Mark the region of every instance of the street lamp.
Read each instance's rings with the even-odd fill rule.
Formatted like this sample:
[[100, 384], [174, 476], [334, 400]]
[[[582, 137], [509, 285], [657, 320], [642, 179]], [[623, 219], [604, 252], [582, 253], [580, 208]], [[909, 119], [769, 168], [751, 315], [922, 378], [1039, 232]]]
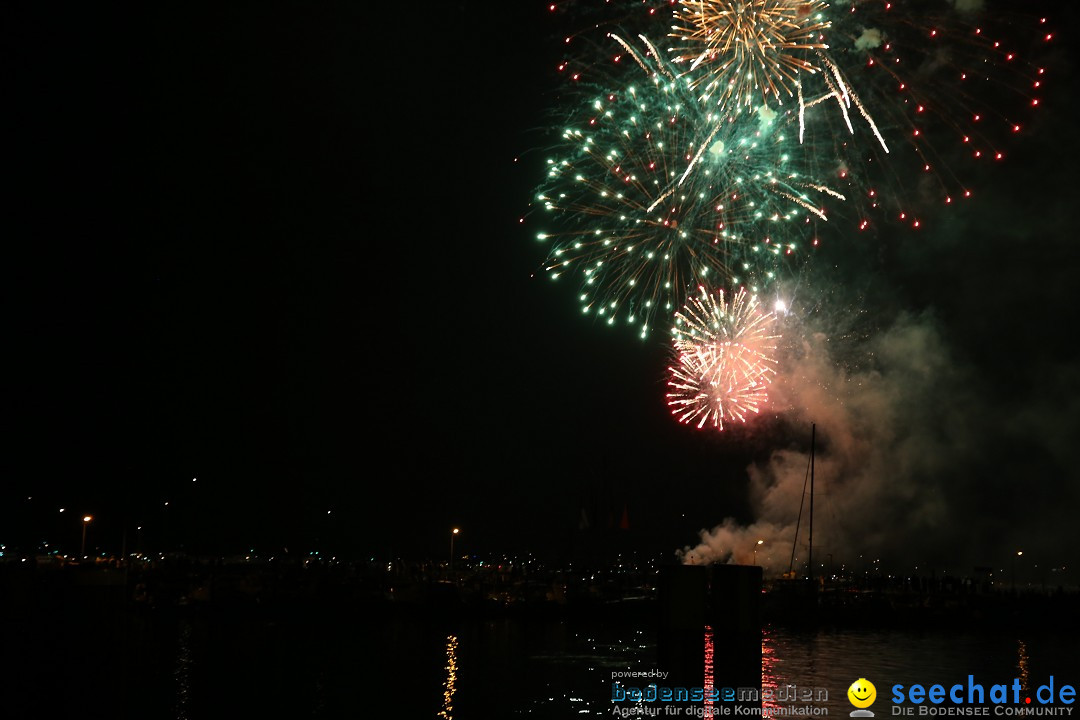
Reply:
[[1015, 592], [1015, 575], [1016, 557], [1020, 557], [1023, 555], [1023, 551], [1017, 551], [1015, 557], [1012, 558], [1012, 562], [1011, 575], [1012, 575], [1011, 582], [1012, 588]]
[[453, 528], [452, 531], [450, 541], [450, 563], [449, 567], [451, 571], [453, 570], [454, 554], [454, 540], [456, 535], [460, 532], [459, 528]]
[[80, 555], [85, 558], [85, 549], [86, 539], [87, 525], [92, 521], [92, 516], [88, 515], [83, 517], [81, 550]]
[[754, 563], [755, 567], [757, 564], [757, 556], [758, 546], [762, 545], [764, 541], [762, 540], [758, 540], [754, 548]]

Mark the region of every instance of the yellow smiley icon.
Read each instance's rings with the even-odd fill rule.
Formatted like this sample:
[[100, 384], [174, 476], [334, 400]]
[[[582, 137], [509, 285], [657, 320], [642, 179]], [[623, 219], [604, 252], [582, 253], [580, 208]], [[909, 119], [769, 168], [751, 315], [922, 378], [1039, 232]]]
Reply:
[[847, 692], [849, 700], [854, 707], [863, 709], [872, 705], [876, 698], [876, 689], [874, 685], [864, 678], [859, 678], [849, 687]]

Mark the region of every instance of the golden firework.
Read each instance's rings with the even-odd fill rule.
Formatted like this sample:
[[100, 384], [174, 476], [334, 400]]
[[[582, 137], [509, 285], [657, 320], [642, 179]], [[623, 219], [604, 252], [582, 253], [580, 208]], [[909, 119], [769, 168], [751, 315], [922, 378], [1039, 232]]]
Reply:
[[821, 32], [831, 25], [825, 18], [826, 3], [814, 0], [681, 0], [674, 16], [676, 21], [669, 36], [680, 42], [670, 49], [676, 62], [688, 63], [691, 70], [704, 66], [706, 72], [696, 75], [698, 83], [706, 81], [713, 85], [720, 104], [754, 105], [757, 101], [783, 103], [783, 96], [794, 97], [801, 73], [817, 73], [820, 69], [810, 58], [827, 47]]

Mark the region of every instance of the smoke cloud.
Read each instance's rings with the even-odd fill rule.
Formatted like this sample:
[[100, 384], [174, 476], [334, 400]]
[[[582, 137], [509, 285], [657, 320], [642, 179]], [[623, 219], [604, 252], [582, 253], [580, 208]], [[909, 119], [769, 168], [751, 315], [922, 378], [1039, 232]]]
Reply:
[[759, 131], [763, 133], [767, 132], [776, 118], [778, 114], [777, 112], [766, 105], [762, 104], [757, 111], [758, 117]]
[[864, 50], [877, 48], [881, 46], [882, 42], [882, 35], [880, 30], [873, 28], [866, 28], [855, 42], [854, 47], [858, 50]]
[[[1062, 549], [1043, 539], [1045, 516], [1009, 515], [1008, 508], [1024, 501], [1019, 481], [1069, 461], [1067, 431], [1045, 427], [1038, 404], [1025, 399], [1023, 409], [1006, 407], [1007, 399], [981, 389], [978, 374], [954, 358], [934, 317], [905, 315], [868, 339], [843, 341], [844, 332], [793, 331], [804, 338], [782, 362], [772, 399], [774, 409], [803, 440], [748, 468], [754, 522], [743, 526], [730, 517], [711, 530], [701, 530], [699, 543], [679, 551], [685, 564], [724, 562], [749, 563], [755, 560], [772, 576], [789, 570], [809, 463], [810, 425], [816, 422], [814, 564], [819, 569], [872, 570], [878, 560], [887, 568], [909, 572], [947, 571], [970, 574], [973, 564], [1004, 568], [1014, 547], [1039, 548], [1044, 565], [1059, 561]], [[1076, 506], [1076, 484], [1062, 477], [1054, 486], [1040, 489], [1041, 496], [1058, 491], [1057, 507]], [[1049, 439], [1054, 450], [1039, 464], [1007, 448]], [[794, 550], [793, 570], [805, 572], [807, 557], [807, 506]], [[1071, 384], [1080, 379], [1075, 372], [1057, 384]], [[1055, 501], [1046, 496], [1038, 507], [1054, 507]], [[854, 347], [860, 352], [856, 362], [848, 357]]]
[[[876, 559], [887, 572], [951, 572], [969, 576], [978, 566], [1009, 574], [1013, 561], [1019, 581], [1076, 587], [1080, 552], [1080, 474], [1076, 438], [1080, 436], [1080, 356], [1074, 342], [1075, 270], [1080, 261], [1072, 197], [1060, 189], [1069, 186], [1068, 166], [1048, 170], [1043, 158], [1050, 152], [1068, 158], [1080, 152], [1068, 113], [1046, 116], [1025, 155], [1014, 153], [1011, 173], [981, 178], [984, 203], [971, 211], [946, 213], [918, 239], [883, 231], [876, 242], [831, 246], [830, 265], [818, 264], [809, 287], [825, 309], [783, 329], [786, 346], [770, 397], [770, 417], [756, 418], [747, 430], [752, 440], [766, 438], [767, 453], [746, 467], [749, 511], [732, 518], [718, 511], [714, 528], [701, 530], [696, 542], [678, 551], [685, 563], [755, 561], [772, 577], [788, 570], [795, 547], [793, 570], [806, 572], [807, 508], [795, 539], [809, 457], [810, 424], [816, 422], [814, 562], [857, 571], [873, 569]], [[918, 69], [927, 76], [949, 58], [943, 49]], [[1075, 62], [1063, 51], [1052, 59], [1071, 75]], [[983, 3], [955, 0], [957, 11], [975, 11]], [[1016, 251], [1037, 241], [1047, 243], [1040, 253]]]

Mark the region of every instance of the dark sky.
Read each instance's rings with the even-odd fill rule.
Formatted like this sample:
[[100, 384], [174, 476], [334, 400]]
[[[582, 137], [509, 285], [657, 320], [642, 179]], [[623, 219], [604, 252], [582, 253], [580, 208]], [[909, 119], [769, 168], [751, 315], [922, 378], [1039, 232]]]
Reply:
[[[518, 224], [540, 175], [547, 109], [557, 100], [558, 31], [541, 3], [443, 3], [422, 13], [356, 3], [251, 3], [143, 8], [8, 6], [3, 13], [7, 201], [2, 314], [6, 340], [0, 541], [77, 543], [80, 515], [92, 512], [101, 547], [117, 550], [124, 530], [142, 523], [147, 544], [231, 552], [250, 547], [442, 556], [451, 525], [464, 527], [460, 542], [477, 551], [527, 550], [554, 554], [575, 546], [582, 508], [599, 526], [629, 510], [632, 536], [625, 546], [666, 554], [728, 516], [751, 521], [746, 467], [778, 449], [806, 447], [804, 418], [772, 417], [753, 433], [701, 435], [672, 423], [663, 404], [665, 349], [584, 323], [569, 296], [532, 277], [544, 255], [532, 229]], [[1077, 469], [1068, 451], [1078, 423], [1072, 287], [1078, 266], [1072, 182], [1078, 151], [1074, 126], [1078, 83], [1064, 32], [1042, 114], [980, 186], [979, 203], [948, 218], [915, 244], [882, 232], [875, 252], [850, 254], [819, 270], [841, 309], [865, 303], [861, 322], [885, 334], [903, 312], [932, 318], [975, 408], [1009, 410], [1009, 422], [1056, 429], [973, 436], [1009, 475], [981, 484], [976, 515], [992, 525], [1015, 522], [1017, 487], [1053, 475], [1034, 512], [1075, 508]], [[1044, 544], [1076, 546], [1077, 532], [1057, 524]], [[985, 459], [948, 470], [969, 480], [986, 471]]]

